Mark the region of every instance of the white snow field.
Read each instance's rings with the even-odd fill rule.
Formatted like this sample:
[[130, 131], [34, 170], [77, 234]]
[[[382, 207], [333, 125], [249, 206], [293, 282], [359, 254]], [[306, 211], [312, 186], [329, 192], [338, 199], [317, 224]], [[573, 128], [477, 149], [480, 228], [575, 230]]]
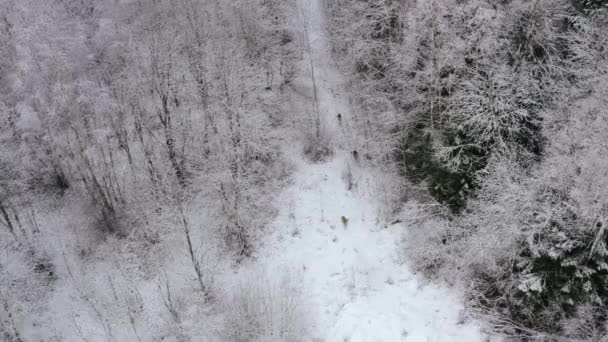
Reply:
[[[310, 35], [320, 109], [325, 133], [329, 136], [334, 153], [328, 162], [314, 164], [304, 158], [301, 146], [292, 147], [291, 154], [296, 167], [293, 184], [279, 197], [280, 213], [270, 230], [271, 236], [258, 255], [258, 262], [268, 270], [282, 270], [287, 265], [301, 274], [306, 308], [312, 319], [310, 332], [312, 341], [340, 342], [403, 341], [438, 342], [461, 341], [466, 342], [485, 341], [476, 323], [464, 320], [462, 300], [454, 290], [429, 284], [411, 271], [401, 257], [400, 244], [406, 228], [399, 224], [392, 225], [381, 222], [378, 189], [382, 171], [358, 165], [352, 156], [348, 136], [336, 118], [339, 112], [343, 117], [343, 124], [349, 120], [348, 102], [343, 87], [343, 79], [331, 61], [330, 50], [324, 31], [322, 0], [310, 0], [302, 5], [310, 14]], [[344, 179], [350, 169], [355, 185], [349, 192]], [[302, 76], [299, 82], [312, 84], [309, 74]]]

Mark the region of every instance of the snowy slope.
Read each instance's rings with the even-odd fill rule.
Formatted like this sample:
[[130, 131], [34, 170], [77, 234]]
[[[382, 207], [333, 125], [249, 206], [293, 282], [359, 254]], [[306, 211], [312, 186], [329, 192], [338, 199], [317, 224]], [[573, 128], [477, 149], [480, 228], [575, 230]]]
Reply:
[[[302, 4], [306, 12], [310, 13], [310, 37], [313, 43], [313, 60], [324, 129], [331, 139], [335, 152], [330, 162], [314, 165], [303, 158], [301, 148], [295, 147], [290, 151], [297, 169], [293, 184], [279, 198], [280, 213], [271, 230], [272, 234], [258, 257], [258, 261], [268, 270], [281, 269], [287, 265], [302, 273], [309, 314], [313, 317], [314, 326], [311, 332], [313, 341], [462, 341], [471, 342], [484, 340], [476, 324], [461, 322], [463, 306], [458, 296], [449, 290], [425, 283], [411, 272], [400, 257], [400, 243], [405, 227], [398, 225], [387, 225], [380, 222], [375, 183], [381, 176], [381, 171], [359, 166], [352, 156], [348, 136], [344, 133], [343, 124], [348, 121], [349, 106], [340, 74], [332, 65], [327, 41], [324, 36], [322, 0], [312, 0]], [[346, 188], [345, 176], [350, 170], [357, 185], [351, 191]], [[309, 74], [304, 74], [298, 82], [311, 83]], [[339, 112], [343, 117], [342, 124], [336, 119]], [[349, 220], [345, 225], [342, 216]]]

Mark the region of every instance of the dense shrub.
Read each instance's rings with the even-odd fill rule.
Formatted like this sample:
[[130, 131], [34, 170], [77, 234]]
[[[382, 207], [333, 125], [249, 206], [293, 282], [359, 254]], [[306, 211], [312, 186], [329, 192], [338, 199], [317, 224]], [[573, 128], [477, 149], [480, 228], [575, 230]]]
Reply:
[[1, 245], [3, 252], [0, 258], [0, 338], [4, 341], [19, 342], [23, 341], [21, 326], [24, 319], [41, 312], [45, 309], [44, 300], [50, 293], [52, 283], [56, 278], [53, 265], [45, 254], [36, 250], [32, 244], [18, 242], [1, 232], [2, 240]]
[[[424, 184], [435, 202], [419, 197], [408, 203], [404, 213], [412, 228], [406, 243], [408, 254], [419, 269], [449, 281], [463, 282], [468, 290], [469, 304], [490, 319], [497, 330], [516, 335], [549, 335], [583, 339], [596, 338], [606, 335], [607, 261], [605, 224], [605, 149], [608, 143], [600, 132], [605, 130], [605, 105], [600, 101], [606, 94], [606, 25], [594, 15], [581, 15], [580, 9], [601, 8], [604, 2], [542, 1], [505, 1], [489, 3], [474, 1], [383, 2], [383, 13], [396, 13], [401, 31], [398, 36], [374, 35], [381, 20], [362, 13], [375, 13], [378, 2], [345, 1], [329, 7], [336, 32], [335, 47], [341, 60], [349, 67], [356, 82], [367, 123], [376, 134], [391, 139], [395, 148], [389, 152], [410, 182]], [[374, 125], [381, 118], [384, 125]]]
[[608, 142], [601, 132], [606, 128], [605, 112], [598, 110], [602, 105], [596, 101], [587, 101], [580, 110], [587, 113], [568, 119], [559, 130], [550, 132], [555, 139], [547, 150], [545, 159], [537, 170], [526, 170], [516, 162], [503, 159], [491, 161], [475, 200], [471, 200], [466, 212], [449, 220], [440, 218], [449, 216], [442, 212], [433, 220], [416, 220], [417, 215], [427, 215], [412, 209], [406, 213], [413, 218], [412, 225], [420, 225], [412, 231], [409, 253], [417, 266], [428, 273], [452, 279], [459, 279], [468, 284], [468, 294], [472, 304], [489, 318], [501, 332], [535, 335], [548, 334], [584, 339], [606, 335], [608, 260], [606, 227], [607, 180], [604, 174]]
[[325, 161], [332, 156], [333, 152], [330, 143], [329, 139], [323, 134], [320, 136], [316, 136], [312, 134], [307, 134], [305, 137], [304, 150], [304, 154], [311, 162], [317, 163]]
[[[587, 328], [591, 331], [606, 333], [605, 301], [608, 296], [608, 254], [606, 247], [608, 240], [605, 232], [607, 183], [596, 171], [606, 167], [603, 156], [604, 152], [583, 150], [571, 157], [554, 155], [534, 177], [534, 181], [525, 186], [523, 194], [508, 193], [496, 197], [493, 206], [500, 206], [505, 196], [518, 197], [521, 203], [505, 203], [515, 205], [515, 209], [496, 214], [506, 222], [512, 221], [515, 225], [507, 236], [510, 245], [503, 245], [505, 258], [497, 261], [499, 268], [492, 273], [482, 266], [473, 276], [478, 285], [474, 293], [475, 299], [483, 306], [496, 308], [505, 316], [527, 328], [555, 334], [564, 334], [573, 338], [590, 338], [594, 336], [584, 334], [579, 328]], [[474, 226], [466, 225], [464, 229], [483, 230], [482, 235], [494, 234], [489, 229], [503, 229], [494, 222], [484, 227], [481, 221], [475, 220]], [[575, 330], [572, 320], [581, 320], [580, 314], [589, 307], [596, 308], [598, 314], [583, 319]], [[508, 218], [503, 215], [512, 215], [515, 220]], [[497, 248], [489, 245], [482, 249]], [[566, 168], [560, 163], [569, 163]]]
[[593, 15], [605, 15], [608, 10], [608, 1], [604, 0], [577, 0], [576, 3], [581, 10], [585, 13]]
[[[577, 17], [569, 1], [539, 1], [513, 1], [491, 4], [475, 1], [462, 2], [452, 1], [409, 4], [390, 1], [341, 4], [329, 6], [337, 32], [335, 49], [350, 52], [351, 70], [361, 86], [361, 104], [368, 116], [378, 116], [387, 111], [394, 112], [394, 121], [383, 127], [377, 126], [381, 134], [393, 137], [393, 143], [399, 152], [392, 154], [403, 167], [404, 174], [413, 182], [424, 182], [435, 199], [450, 206], [455, 211], [461, 211], [474, 191], [479, 174], [484, 172], [489, 159], [494, 156], [518, 154], [522, 163], [538, 159], [543, 150], [544, 140], [540, 110], [553, 105], [560, 89], [586, 78], [580, 71], [593, 61], [590, 34], [587, 23]], [[366, 101], [371, 95], [377, 97], [371, 107]], [[361, 18], [353, 23], [346, 23], [349, 17]], [[341, 31], [337, 24], [348, 25]]]

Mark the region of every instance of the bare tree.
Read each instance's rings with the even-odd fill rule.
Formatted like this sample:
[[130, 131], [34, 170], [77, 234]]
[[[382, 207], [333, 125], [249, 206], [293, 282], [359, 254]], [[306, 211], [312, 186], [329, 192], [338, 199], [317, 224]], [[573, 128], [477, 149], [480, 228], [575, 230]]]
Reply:
[[218, 130], [213, 115], [209, 109], [209, 105], [212, 87], [209, 77], [209, 42], [212, 38], [208, 28], [208, 22], [211, 15], [208, 8], [208, 4], [200, 0], [182, 0], [180, 3], [186, 19], [186, 47], [189, 70], [195, 83], [194, 86], [200, 102], [203, 119], [203, 144], [208, 144], [210, 132], [217, 134]]
[[91, 198], [94, 204], [98, 206], [105, 228], [111, 233], [124, 233], [119, 230], [121, 216], [123, 215], [127, 199], [125, 195], [123, 181], [117, 172], [113, 147], [108, 138], [98, 142], [95, 149], [92, 151], [99, 153], [99, 159], [93, 157], [84, 140], [80, 133], [80, 129], [75, 126], [72, 130], [75, 141], [75, 143], [70, 143], [68, 153], [71, 159], [73, 168], [75, 169], [77, 177], [81, 180], [86, 192]]
[[177, 87], [174, 73], [175, 63], [174, 47], [171, 42], [171, 38], [164, 36], [154, 36], [150, 43], [150, 80], [153, 94], [156, 101], [156, 114], [159, 121], [162, 126], [164, 137], [164, 142], [169, 160], [174, 170], [177, 179], [181, 186], [185, 186], [187, 180], [186, 161], [184, 157], [183, 150], [176, 142], [174, 128], [176, 117], [176, 111], [180, 105], [180, 100], [177, 93]]
[[194, 237], [191, 230], [191, 225], [189, 221], [188, 214], [186, 210], [184, 201], [182, 199], [178, 199], [177, 208], [181, 227], [186, 241], [186, 245], [188, 256], [192, 264], [200, 289], [207, 300], [211, 297], [211, 284], [213, 275], [205, 257], [207, 251], [201, 250], [201, 247], [196, 247], [194, 243]]

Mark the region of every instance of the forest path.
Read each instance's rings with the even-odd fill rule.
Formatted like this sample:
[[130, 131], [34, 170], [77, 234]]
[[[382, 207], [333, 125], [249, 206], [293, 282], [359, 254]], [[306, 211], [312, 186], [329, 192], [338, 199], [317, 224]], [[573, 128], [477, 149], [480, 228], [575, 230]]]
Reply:
[[[329, 44], [325, 34], [323, 0], [303, 0], [309, 21], [312, 63], [315, 73], [316, 87], [323, 132], [329, 136], [334, 153], [328, 162], [314, 164], [304, 158], [301, 146], [293, 146], [290, 152], [297, 167], [293, 183], [279, 198], [279, 214], [272, 227], [270, 239], [260, 252], [258, 260], [269, 270], [294, 269], [301, 273], [306, 308], [312, 319], [309, 341], [343, 342], [396, 341], [439, 342], [460, 341], [467, 342], [484, 341], [476, 325], [462, 322], [462, 302], [451, 290], [427, 284], [408, 269], [401, 258], [401, 242], [405, 228], [400, 225], [387, 225], [381, 222], [381, 206], [378, 200], [380, 171], [367, 167], [353, 157], [351, 143], [345, 127], [351, 119], [343, 78], [332, 62]], [[307, 59], [298, 82], [312, 88], [311, 69]], [[354, 185], [349, 189], [350, 179]]]

